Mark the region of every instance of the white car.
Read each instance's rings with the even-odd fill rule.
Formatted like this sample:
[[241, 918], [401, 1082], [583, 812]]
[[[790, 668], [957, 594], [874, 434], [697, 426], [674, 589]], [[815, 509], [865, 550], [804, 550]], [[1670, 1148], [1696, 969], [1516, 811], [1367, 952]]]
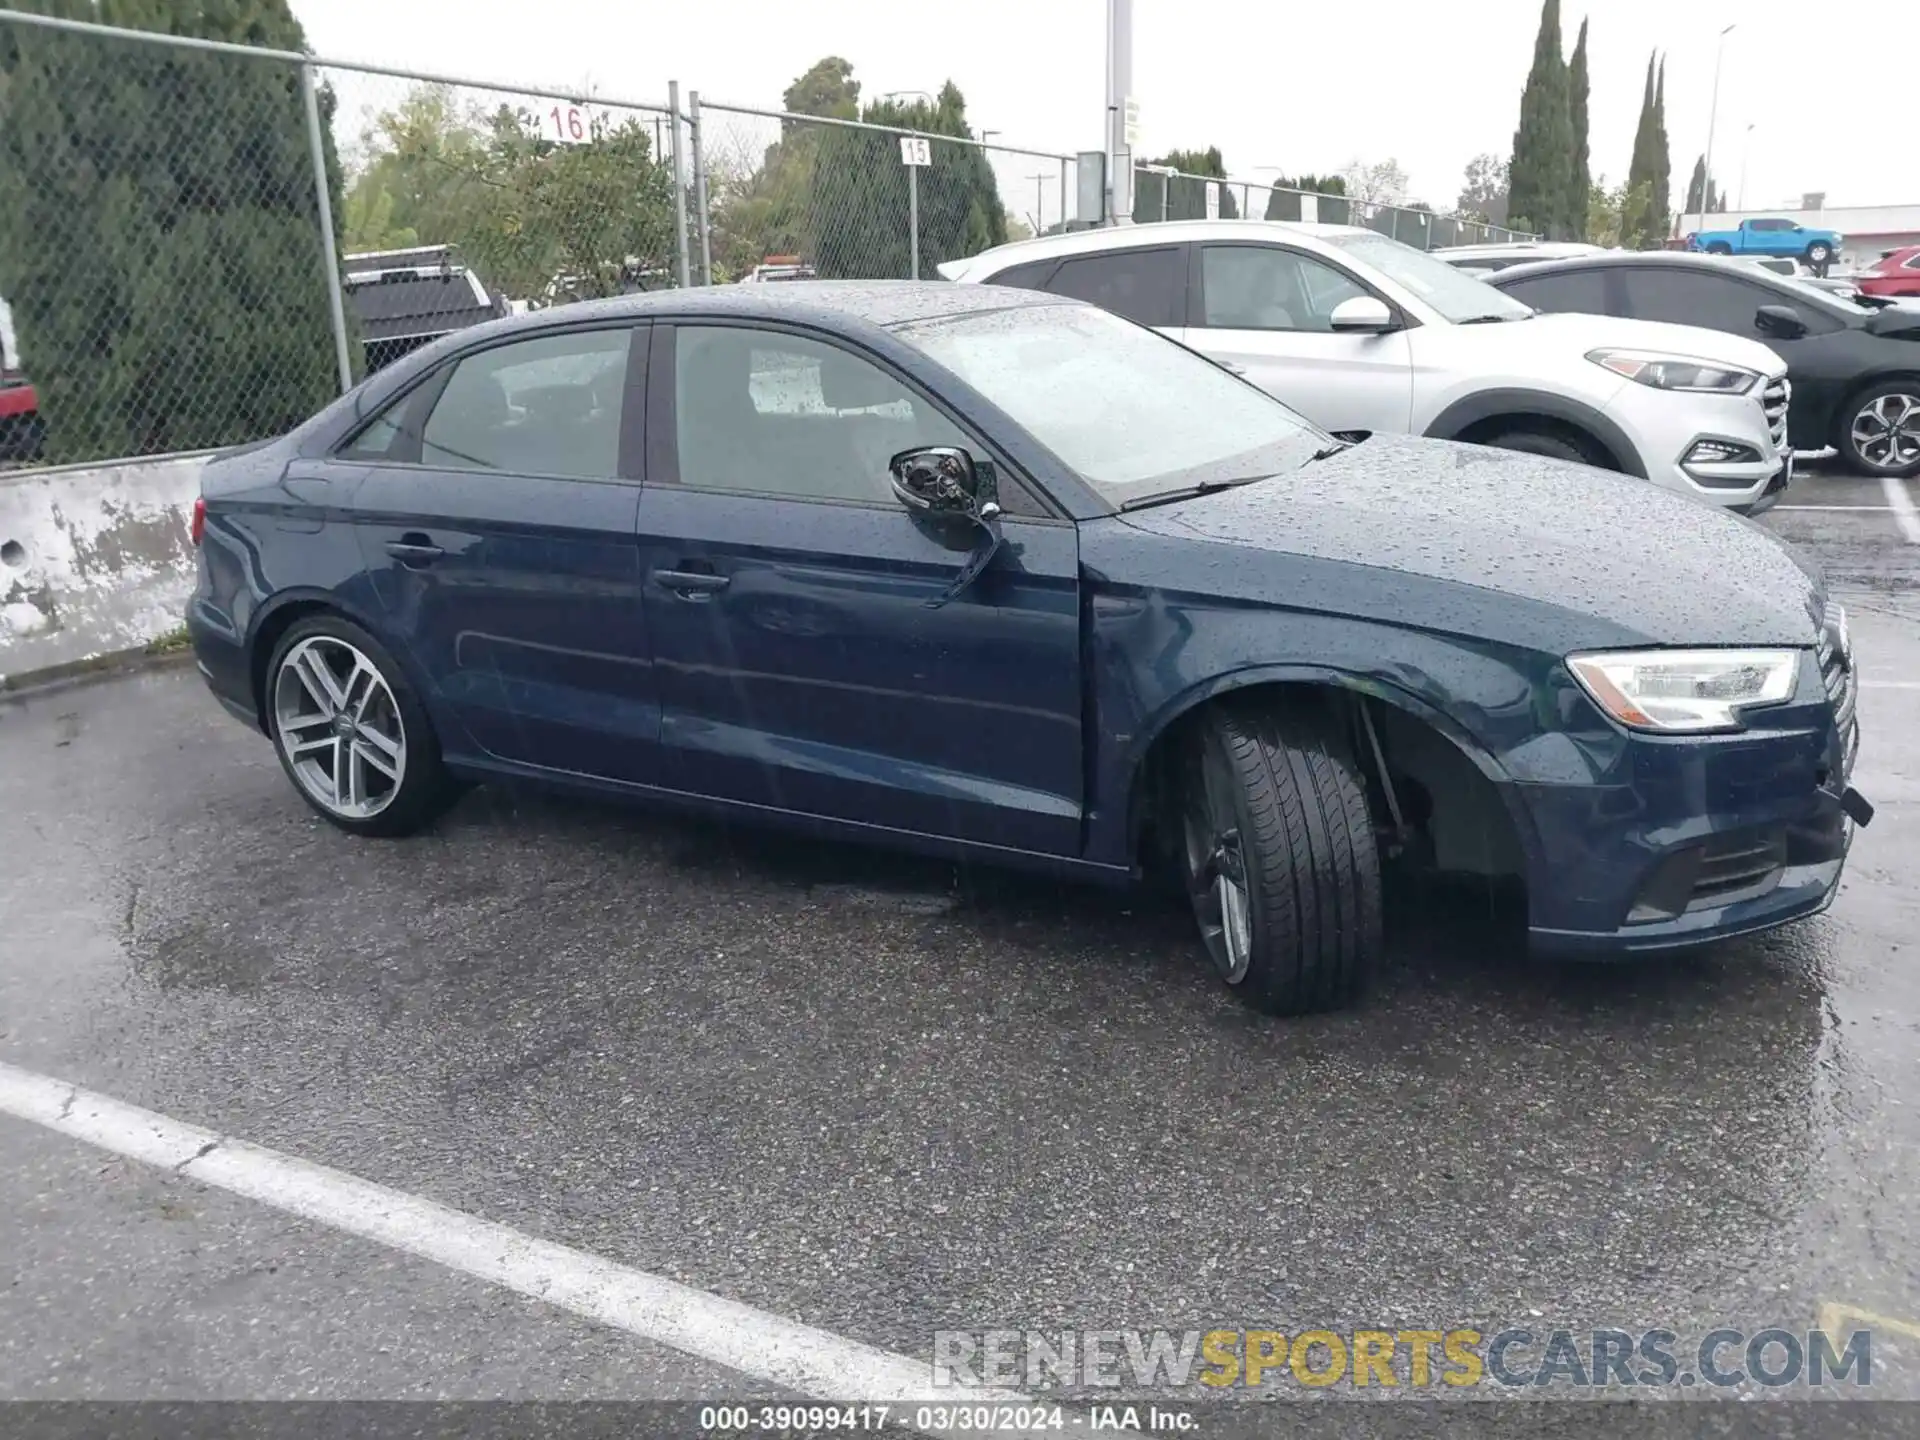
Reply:
[[1014, 243], [938, 267], [950, 281], [1012, 285], [1085, 299], [1177, 339], [1241, 374], [1331, 432], [1398, 432], [1488, 444], [1612, 468], [1743, 514], [1774, 504], [1792, 475], [1786, 444], [1787, 365], [1756, 341], [1696, 328], [1583, 314], [1542, 314], [1424, 252], [1358, 227], [1212, 220], [1115, 226]]

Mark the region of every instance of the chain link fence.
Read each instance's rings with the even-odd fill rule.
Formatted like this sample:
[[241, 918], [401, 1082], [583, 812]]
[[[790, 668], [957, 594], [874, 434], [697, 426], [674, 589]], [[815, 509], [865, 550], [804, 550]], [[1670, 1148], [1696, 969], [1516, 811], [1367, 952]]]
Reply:
[[337, 100], [333, 129], [340, 138], [346, 176], [341, 259], [349, 317], [358, 328], [360, 368], [370, 372], [447, 331], [500, 315], [677, 284], [683, 196], [676, 204], [672, 116], [668, 109], [369, 72], [326, 64], [315, 70]]
[[[325, 275], [327, 264], [301, 69], [280, 58], [6, 24], [0, 28], [0, 284], [10, 315], [7, 459], [48, 463], [193, 450], [255, 439], [291, 427], [338, 392], [339, 380]], [[313, 95], [325, 140], [326, 96]], [[336, 160], [323, 143], [322, 169]]]
[[809, 275], [830, 278], [928, 278], [938, 265], [1016, 238], [1060, 228], [1063, 192], [1071, 212], [1076, 172], [1074, 157], [848, 121], [796, 116], [705, 102], [697, 110], [706, 195], [712, 284]]
[[[331, 61], [298, 54], [0, 11], [0, 410], [0, 467], [56, 465], [214, 449], [282, 434], [353, 382], [441, 334], [500, 315], [635, 291], [792, 278], [910, 278], [997, 244], [1081, 222], [1077, 157], [966, 138], [700, 101], [670, 85], [665, 103], [635, 102]], [[1361, 223], [1420, 247], [1509, 238], [1514, 232], [1417, 211], [1146, 168], [1135, 171], [1134, 220], [1228, 216]]]

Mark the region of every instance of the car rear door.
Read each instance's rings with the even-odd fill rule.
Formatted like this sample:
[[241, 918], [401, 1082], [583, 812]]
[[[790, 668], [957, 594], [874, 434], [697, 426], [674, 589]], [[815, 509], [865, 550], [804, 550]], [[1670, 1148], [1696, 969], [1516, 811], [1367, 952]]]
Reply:
[[339, 458], [371, 466], [352, 503], [362, 552], [391, 635], [481, 753], [474, 758], [640, 783], [655, 780], [659, 715], [650, 669], [636, 534], [647, 328], [629, 323], [576, 328], [505, 341], [451, 361], [350, 444]]
[[1412, 348], [1404, 328], [1382, 333], [1335, 333], [1330, 325], [1331, 310], [1345, 299], [1375, 294], [1350, 272], [1318, 256], [1276, 244], [1240, 242], [1197, 245], [1185, 343], [1228, 365], [1327, 430], [1405, 432], [1410, 428], [1413, 402]]
[[927, 444], [958, 444], [981, 456], [987, 448], [921, 391], [875, 358], [819, 334], [750, 323], [658, 325], [650, 374], [648, 478], [639, 517], [654, 668], [660, 683], [665, 782], [698, 794], [890, 830], [945, 835], [1020, 851], [1078, 854], [1083, 793], [1077, 530], [1051, 516], [1003, 470], [1004, 546], [995, 562], [963, 593], [937, 604], [971, 553], [979, 532], [969, 523], [910, 515], [891, 494], [887, 463], [893, 453]]

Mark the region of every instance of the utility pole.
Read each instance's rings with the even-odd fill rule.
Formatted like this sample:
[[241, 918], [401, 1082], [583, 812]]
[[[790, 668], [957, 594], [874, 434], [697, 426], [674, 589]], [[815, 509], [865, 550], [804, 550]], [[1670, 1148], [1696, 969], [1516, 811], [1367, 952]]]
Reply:
[[1039, 172], [1025, 177], [1032, 180], [1036, 186], [1035, 236], [1044, 232], [1044, 182], [1051, 177], [1045, 172]]
[[1132, 166], [1131, 143], [1128, 136], [1132, 91], [1132, 0], [1107, 0], [1107, 33], [1106, 42], [1107, 78], [1105, 148], [1107, 156], [1108, 224], [1125, 223], [1132, 218]]
[[1736, 22], [1728, 25], [1721, 30], [1716, 51], [1716, 59], [1710, 105], [1709, 129], [1706, 149], [1703, 159], [1703, 179], [1698, 229], [1704, 232], [1707, 198], [1712, 182], [1712, 160], [1715, 126], [1717, 119], [1717, 97], [1725, 39], [1728, 33], [1738, 26]]

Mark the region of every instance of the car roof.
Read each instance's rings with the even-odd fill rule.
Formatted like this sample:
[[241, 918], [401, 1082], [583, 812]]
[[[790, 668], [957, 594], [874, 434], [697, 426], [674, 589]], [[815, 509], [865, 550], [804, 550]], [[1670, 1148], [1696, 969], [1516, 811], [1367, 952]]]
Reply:
[[1346, 236], [1379, 234], [1362, 226], [1243, 219], [1150, 221], [1074, 231], [1007, 243], [942, 268], [959, 273], [970, 273], [977, 268], [998, 270], [1014, 264], [1057, 256], [1079, 255], [1156, 243], [1174, 244], [1223, 239], [1308, 241], [1310, 246]]
[[1560, 242], [1537, 240], [1508, 241], [1435, 247], [1430, 251], [1438, 258], [1449, 259], [1486, 257], [1501, 258], [1522, 253], [1535, 253], [1544, 258], [1568, 255], [1603, 253], [1604, 248], [1583, 242]]
[[1010, 289], [985, 291], [941, 281], [799, 280], [775, 286], [720, 286], [648, 291], [545, 308], [474, 328], [494, 335], [543, 330], [605, 319], [645, 320], [660, 315], [785, 319], [844, 329], [864, 325], [883, 328], [922, 319], [999, 309], [1082, 303], [1061, 297]]
[[[1608, 251], [1592, 254], [1540, 259], [1498, 271], [1499, 283], [1526, 278], [1531, 275], [1607, 266], [1692, 267], [1720, 272], [1727, 270], [1727, 258], [1681, 251]], [[1776, 273], [1763, 266], [1746, 266], [1746, 270], [1769, 274]]]

